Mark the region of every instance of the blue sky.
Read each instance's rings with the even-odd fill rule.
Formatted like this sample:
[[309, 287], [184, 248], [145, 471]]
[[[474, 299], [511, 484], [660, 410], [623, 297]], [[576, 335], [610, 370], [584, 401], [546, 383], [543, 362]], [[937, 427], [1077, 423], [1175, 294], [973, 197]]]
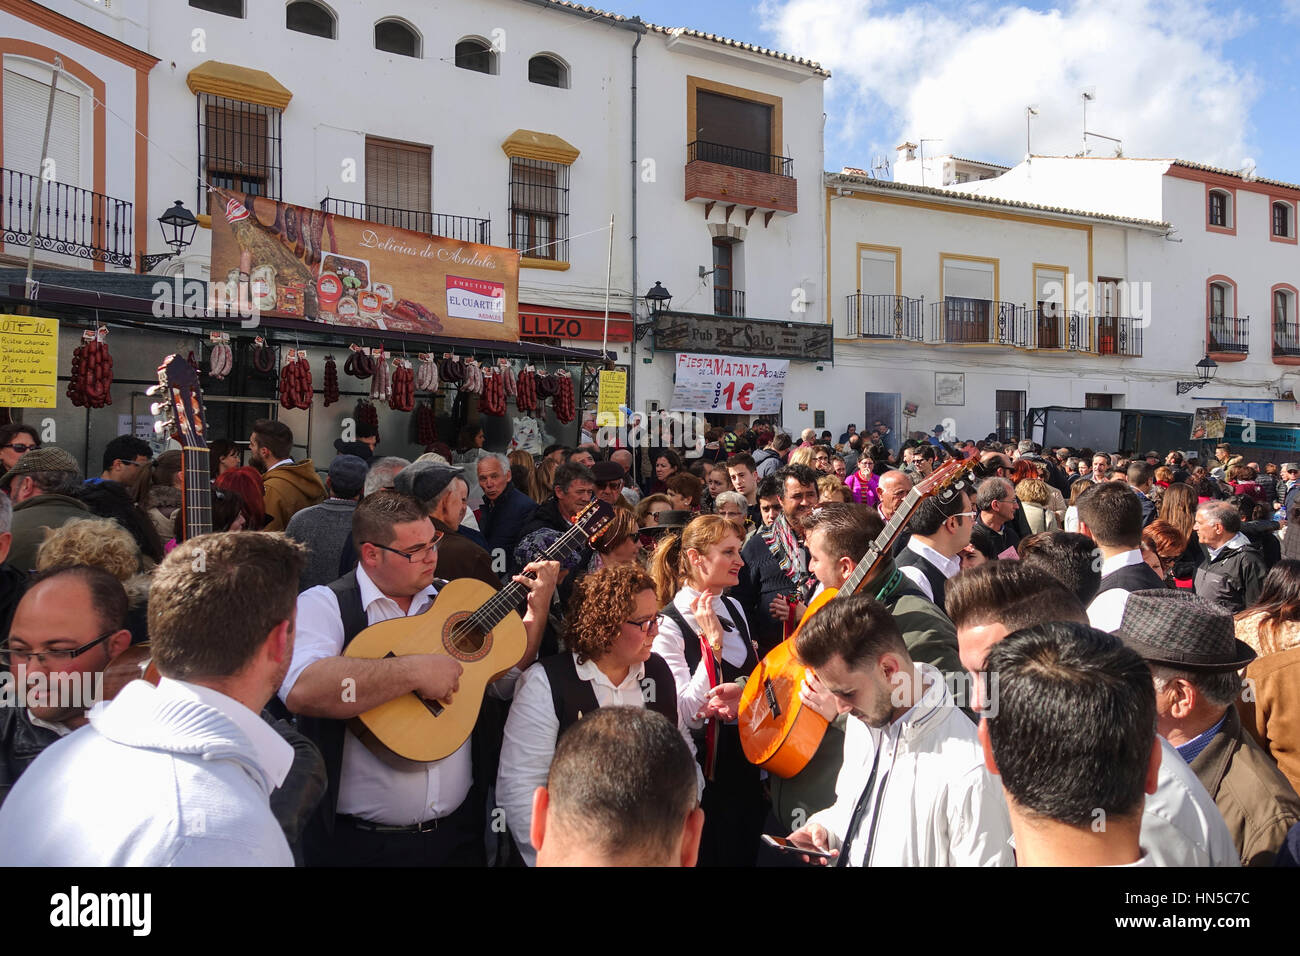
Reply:
[[[1081, 138], [1080, 90], [1095, 87], [1097, 99], [1089, 111], [1089, 129], [1123, 139], [1124, 155], [1177, 157], [1236, 169], [1253, 158], [1259, 175], [1300, 184], [1300, 76], [1300, 0], [1264, 4], [1207, 0], [1064, 0], [1060, 3], [941, 0], [920, 4], [875, 0], [611, 0], [596, 6], [668, 26], [686, 26], [818, 59], [834, 73], [826, 87], [827, 167], [870, 166], [874, 155], [888, 154], [904, 139], [941, 139], [930, 150], [1009, 163], [1020, 161], [1025, 151], [1025, 106], [1036, 105], [1032, 151], [1057, 156], [1078, 152]], [[1112, 147], [1095, 139], [1093, 155], [1110, 155]]]

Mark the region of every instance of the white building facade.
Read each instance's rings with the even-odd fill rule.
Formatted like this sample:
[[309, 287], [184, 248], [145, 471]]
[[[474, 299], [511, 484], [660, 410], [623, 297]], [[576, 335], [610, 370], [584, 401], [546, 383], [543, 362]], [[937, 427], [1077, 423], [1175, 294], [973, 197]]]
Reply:
[[[1298, 187], [1178, 161], [1035, 157], [1009, 170], [950, 157], [919, 159], [904, 146], [892, 184], [857, 175], [828, 175], [830, 295], [827, 319], [837, 330], [837, 377], [850, 365], [864, 369], [870, 394], [866, 408], [856, 389], [845, 421], [870, 416], [872, 408], [916, 403], [915, 431], [950, 422], [961, 437], [1019, 436], [1026, 408], [1053, 406], [1192, 412], [1208, 404], [1263, 421], [1300, 422], [1293, 396], [1297, 355], [1296, 289], [1300, 284], [1300, 260], [1295, 239]], [[1178, 383], [1198, 380], [1196, 364], [1208, 357], [1219, 365], [1209, 386], [1179, 390]]]

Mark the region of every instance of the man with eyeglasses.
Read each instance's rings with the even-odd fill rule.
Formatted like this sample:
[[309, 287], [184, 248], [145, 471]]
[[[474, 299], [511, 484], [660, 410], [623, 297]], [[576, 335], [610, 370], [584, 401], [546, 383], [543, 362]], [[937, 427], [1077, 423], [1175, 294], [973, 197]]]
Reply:
[[979, 513], [971, 537], [971, 543], [977, 551], [989, 560], [996, 560], [1019, 543], [1020, 537], [1014, 525], [1014, 520], [1019, 504], [1014, 492], [1014, 487], [1010, 480], [1000, 477], [992, 477], [984, 480], [977, 488], [976, 509]]
[[962, 556], [970, 543], [977, 513], [969, 493], [964, 488], [957, 494], [946, 497], [931, 497], [920, 502], [907, 525], [911, 534], [903, 550], [895, 560], [900, 572], [940, 608], [944, 607], [946, 583], [962, 570]]
[[128, 599], [121, 582], [104, 570], [83, 566], [53, 571], [32, 584], [18, 604], [0, 660], [15, 706], [0, 707], [0, 802], [4, 799], [18, 778], [46, 747], [87, 723], [86, 713], [101, 688], [102, 672], [111, 659], [130, 644], [130, 632], [125, 627]]
[[[330, 785], [304, 840], [308, 865], [484, 865], [485, 779], [476, 786], [470, 740], [444, 759], [400, 770], [375, 756], [348, 727], [347, 720], [388, 701], [413, 692], [427, 701], [449, 701], [458, 688], [461, 665], [443, 654], [411, 654], [376, 661], [342, 657], [346, 645], [368, 625], [424, 612], [433, 604], [441, 583], [434, 579], [441, 536], [418, 499], [391, 489], [365, 497], [353, 515], [353, 539], [359, 559], [356, 569], [333, 583], [303, 591], [297, 603], [297, 637], [292, 661], [280, 689], [281, 699], [300, 719], [300, 728], [319, 745], [325, 760]], [[526, 566], [537, 578], [515, 577], [530, 589], [524, 621], [528, 641], [525, 653], [507, 675], [489, 688], [489, 693], [508, 699], [521, 669], [532, 663], [540, 643], [558, 570], [556, 562], [536, 562]]]
[[108, 443], [103, 454], [102, 462], [103, 470], [98, 480], [103, 481], [113, 481], [126, 485], [133, 485], [141, 473], [140, 469], [149, 465], [152, 459], [152, 450], [147, 442], [132, 435], [123, 435], [115, 438]]

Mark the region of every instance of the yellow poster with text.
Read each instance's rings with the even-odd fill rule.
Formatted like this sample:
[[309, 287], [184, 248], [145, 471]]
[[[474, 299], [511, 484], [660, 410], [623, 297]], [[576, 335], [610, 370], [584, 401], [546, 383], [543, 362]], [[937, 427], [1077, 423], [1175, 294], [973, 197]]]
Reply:
[[621, 410], [627, 401], [627, 372], [624, 368], [614, 370], [604, 370], [599, 373], [599, 383], [597, 405], [597, 424], [603, 427], [622, 427], [626, 422]]
[[19, 408], [55, 408], [57, 401], [57, 369], [59, 321], [51, 318], [0, 314], [0, 406]]

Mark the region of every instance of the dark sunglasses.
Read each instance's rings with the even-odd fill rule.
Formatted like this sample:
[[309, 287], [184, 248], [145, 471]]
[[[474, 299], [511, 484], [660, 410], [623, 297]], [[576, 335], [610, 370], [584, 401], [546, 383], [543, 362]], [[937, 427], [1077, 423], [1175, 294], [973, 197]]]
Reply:
[[1, 448], [9, 448], [21, 455], [33, 450], [38, 450], [41, 446], [38, 444], [10, 443], [0, 447]]

